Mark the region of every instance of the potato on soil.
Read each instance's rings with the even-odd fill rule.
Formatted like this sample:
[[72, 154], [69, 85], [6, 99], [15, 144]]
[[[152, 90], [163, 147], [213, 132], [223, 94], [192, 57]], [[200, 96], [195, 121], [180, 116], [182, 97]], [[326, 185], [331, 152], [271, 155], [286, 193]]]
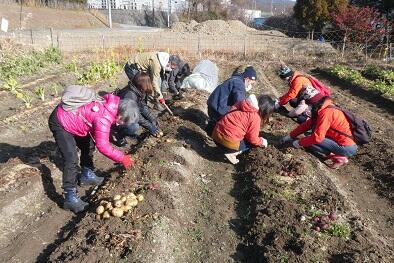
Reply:
[[138, 200], [136, 199], [130, 199], [132, 200], [127, 200], [129, 201], [125, 204], [128, 206], [130, 206], [134, 207], [138, 205]]
[[114, 217], [122, 217], [124, 212], [122, 209], [123, 208], [113, 208], [111, 212]]
[[104, 206], [101, 205], [97, 207], [96, 210], [97, 215], [101, 215], [105, 210]]
[[121, 195], [116, 195], [113, 197], [113, 201], [120, 200], [121, 199]]
[[137, 195], [137, 199], [140, 203], [141, 202], [144, 200], [144, 196], [142, 194], [138, 194], [140, 195]]
[[105, 209], [107, 210], [111, 210], [113, 207], [111, 202], [109, 202], [105, 205]]
[[119, 208], [123, 206], [123, 202], [121, 200], [118, 200], [114, 201], [114, 206], [117, 208]]
[[121, 198], [122, 203], [123, 202], [125, 202], [127, 198], [124, 196]]
[[105, 211], [102, 216], [104, 218], [102, 219], [106, 219], [110, 218], [110, 215], [108, 211]]
[[133, 193], [129, 193], [126, 197], [127, 199], [131, 199], [136, 198], [135, 194]]
[[122, 207], [123, 211], [126, 212], [130, 211], [132, 208], [132, 206], [131, 206], [126, 205]]

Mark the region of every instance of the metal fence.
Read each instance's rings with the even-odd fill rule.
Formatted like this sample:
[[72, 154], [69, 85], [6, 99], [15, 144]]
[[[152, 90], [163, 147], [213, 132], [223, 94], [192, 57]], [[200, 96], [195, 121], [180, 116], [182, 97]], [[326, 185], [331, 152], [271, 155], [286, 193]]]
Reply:
[[343, 50], [341, 41], [334, 41], [327, 37], [323, 40], [313, 40], [302, 38], [291, 38], [278, 32], [270, 31], [259, 31], [254, 34], [221, 36], [213, 35], [205, 35], [187, 34], [165, 31], [133, 31], [117, 29], [89, 29], [61, 30], [47, 29], [45, 30], [31, 30], [0, 34], [0, 39], [10, 39], [19, 43], [26, 44], [38, 49], [54, 46], [65, 52], [77, 52], [120, 47], [128, 47], [140, 50], [167, 50], [171, 52], [177, 52], [181, 51], [199, 54], [206, 51], [241, 54], [245, 57], [253, 56], [258, 53], [263, 54], [273, 59], [289, 58], [297, 56], [303, 56], [333, 59], [340, 59], [367, 60], [371, 58], [392, 62], [394, 50], [393, 44], [387, 43], [371, 46], [367, 43], [365, 47], [348, 44]]

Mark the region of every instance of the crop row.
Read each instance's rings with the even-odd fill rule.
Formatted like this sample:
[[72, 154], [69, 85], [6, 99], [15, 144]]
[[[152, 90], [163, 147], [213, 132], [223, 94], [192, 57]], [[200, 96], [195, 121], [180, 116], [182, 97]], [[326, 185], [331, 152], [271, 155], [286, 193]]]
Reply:
[[341, 65], [337, 65], [331, 68], [327, 71], [332, 75], [342, 80], [350, 83], [350, 84], [371, 89], [377, 90], [383, 94], [394, 95], [394, 72], [389, 70], [384, 70], [380, 69], [376, 66], [368, 66], [365, 70], [361, 71], [354, 69]]

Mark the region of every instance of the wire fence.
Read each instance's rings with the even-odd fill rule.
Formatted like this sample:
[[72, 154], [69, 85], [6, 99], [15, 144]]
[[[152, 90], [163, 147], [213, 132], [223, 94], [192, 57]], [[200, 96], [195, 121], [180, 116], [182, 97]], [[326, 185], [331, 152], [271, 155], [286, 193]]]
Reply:
[[10, 33], [0, 33], [0, 39], [7, 39], [39, 49], [50, 47], [57, 47], [63, 52], [78, 52], [121, 47], [128, 47], [140, 50], [167, 50], [171, 52], [185, 52], [201, 54], [208, 51], [215, 52], [241, 54], [246, 58], [261, 54], [272, 59], [286, 59], [299, 56], [316, 57], [323, 59], [344, 59], [356, 61], [367, 61], [371, 59], [376, 59], [387, 62], [393, 61], [394, 49], [393, 43], [373, 43], [357, 44], [351, 42], [347, 43], [340, 40], [340, 35], [330, 35], [338, 32], [315, 33], [313, 37], [305, 38], [292, 38], [277, 31], [258, 31], [253, 34], [220, 36], [210, 35], [182, 34], [168, 31], [150, 32], [142, 32], [117, 29], [110, 30], [106, 29], [95, 29], [61, 30], [48, 29], [44, 30], [36, 30], [18, 31]]

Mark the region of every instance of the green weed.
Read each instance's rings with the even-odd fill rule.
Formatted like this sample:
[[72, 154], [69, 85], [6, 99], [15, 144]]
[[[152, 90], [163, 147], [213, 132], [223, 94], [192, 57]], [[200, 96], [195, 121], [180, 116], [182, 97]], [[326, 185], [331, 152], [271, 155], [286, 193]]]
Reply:
[[102, 62], [93, 62], [91, 63], [86, 71], [81, 73], [77, 73], [77, 77], [79, 85], [80, 84], [87, 84], [96, 82], [101, 80], [105, 80], [109, 79], [119, 72], [120, 72], [120, 67], [118, 63], [113, 59], [109, 59]]
[[12, 94], [16, 94], [21, 88], [17, 80], [12, 77], [11, 77], [7, 79], [4, 84], [3, 87], [5, 90], [11, 92]]
[[50, 48], [43, 51], [35, 51], [24, 54], [23, 55], [15, 56], [15, 54], [8, 54], [4, 55], [0, 64], [0, 77], [2, 80], [6, 80], [10, 78], [14, 78], [22, 76], [26, 76], [31, 75], [37, 73], [40, 69], [52, 64], [60, 64], [62, 60], [62, 56], [59, 50], [55, 48]]
[[45, 101], [45, 88], [43, 87], [38, 87], [35, 90], [35, 94], [42, 100], [40, 101]]
[[[394, 72], [389, 70], [382, 70], [375, 67], [371, 67], [366, 69], [363, 74], [359, 71], [341, 65], [337, 65], [329, 70], [329, 73], [337, 77], [354, 85], [377, 90], [383, 94], [394, 95]], [[373, 76], [373, 80], [365, 78], [363, 75]]]
[[350, 230], [349, 227], [343, 224], [334, 224], [336, 223], [332, 224], [328, 230], [329, 235], [337, 237], [347, 238], [350, 234]]
[[28, 108], [28, 109], [32, 107], [33, 97], [28, 94], [22, 91], [19, 91], [15, 94], [17, 98], [23, 101], [26, 108]]

